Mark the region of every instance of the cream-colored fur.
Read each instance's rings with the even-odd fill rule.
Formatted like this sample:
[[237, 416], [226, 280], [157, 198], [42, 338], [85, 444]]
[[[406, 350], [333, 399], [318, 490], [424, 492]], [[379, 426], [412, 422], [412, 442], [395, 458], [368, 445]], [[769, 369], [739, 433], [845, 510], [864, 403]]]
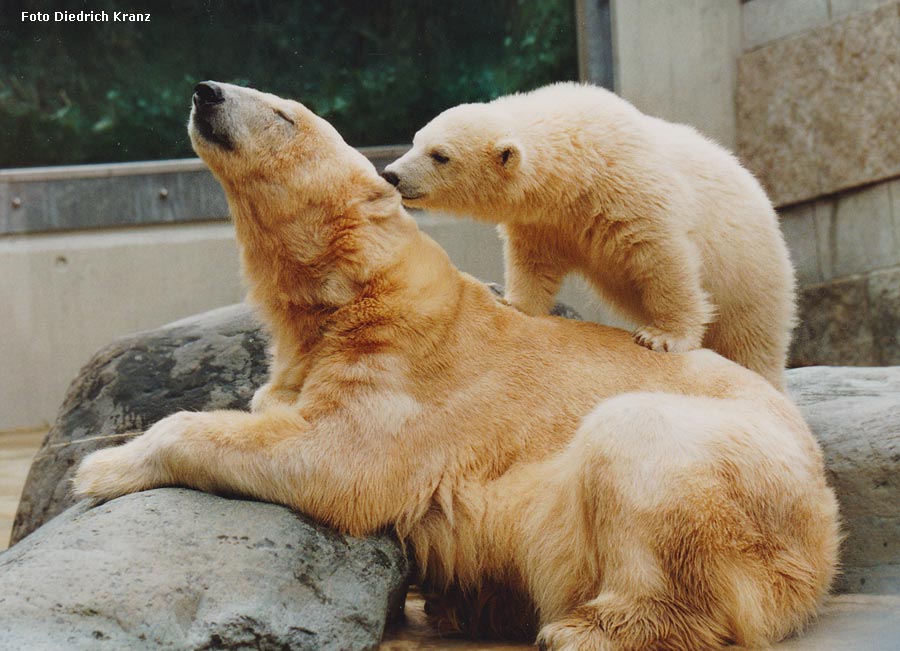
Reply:
[[732, 155], [688, 126], [673, 124], [642, 114], [626, 101], [599, 87], [563, 83], [481, 104], [462, 105], [445, 111], [417, 133], [410, 151], [385, 169], [409, 206], [444, 210], [498, 223], [505, 242], [507, 301], [529, 315], [547, 314], [566, 273], [581, 272], [606, 300], [640, 325], [634, 339], [653, 350], [681, 352], [705, 346], [763, 375], [780, 389], [795, 316], [795, 284], [792, 266], [773, 208], [758, 182]]
[[[497, 302], [485, 286], [457, 269], [404, 211], [397, 193], [328, 124], [297, 103], [222, 83], [223, 101], [192, 119], [191, 140], [227, 190], [250, 292], [273, 336], [271, 379], [255, 396], [252, 411], [181, 412], [167, 417], [124, 446], [97, 451], [83, 461], [73, 482], [78, 495], [106, 499], [160, 485], [181, 485], [278, 502], [356, 536], [391, 527], [411, 549], [437, 625], [451, 625], [479, 635], [532, 632], [548, 650], [612, 651], [717, 649], [731, 642], [760, 647], [801, 627], [814, 613], [834, 574], [838, 542], [837, 505], [824, 477], [821, 452], [793, 404], [761, 378], [706, 349], [675, 356], [638, 347], [626, 332], [589, 323], [530, 316]], [[199, 135], [197, 121], [232, 145], [228, 150]]]

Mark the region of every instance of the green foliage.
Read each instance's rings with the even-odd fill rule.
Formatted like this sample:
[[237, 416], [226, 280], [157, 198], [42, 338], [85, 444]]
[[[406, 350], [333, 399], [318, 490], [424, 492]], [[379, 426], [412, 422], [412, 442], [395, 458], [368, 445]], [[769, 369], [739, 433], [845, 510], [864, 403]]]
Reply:
[[[359, 146], [408, 142], [419, 127], [443, 109], [462, 102], [487, 100], [512, 91], [529, 89], [553, 81], [577, 77], [573, 2], [569, 0], [422, 0], [368, 0], [276, 2], [257, 0], [207, 0], [195, 3], [95, 0], [89, 10], [152, 12], [151, 23], [19, 23], [20, 11], [32, 11], [32, 3], [4, 1], [3, 13], [8, 19], [0, 30], [0, 166], [8, 167], [185, 157], [192, 154], [185, 130], [192, 88], [199, 80], [212, 79], [248, 85], [299, 100], [333, 123], [351, 144]], [[53, 9], [77, 12], [86, 9], [83, 0], [57, 0]]]

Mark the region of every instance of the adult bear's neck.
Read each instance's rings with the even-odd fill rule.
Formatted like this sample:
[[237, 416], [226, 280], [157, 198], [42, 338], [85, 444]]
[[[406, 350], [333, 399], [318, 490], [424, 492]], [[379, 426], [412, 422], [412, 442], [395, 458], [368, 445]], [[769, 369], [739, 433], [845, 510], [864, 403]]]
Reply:
[[[336, 330], [347, 330], [349, 318], [356, 333], [369, 327], [386, 328], [385, 317], [408, 323], [439, 319], [459, 290], [460, 276], [440, 247], [419, 231], [413, 219], [398, 207], [395, 215], [382, 216], [376, 219], [359, 214], [360, 206], [324, 218], [320, 215], [281, 221], [282, 226], [275, 227], [251, 213], [233, 213], [250, 300], [258, 306], [279, 347], [306, 354], [327, 334], [334, 335]], [[316, 232], [304, 233], [304, 224], [320, 224]], [[321, 239], [322, 247], [310, 249], [307, 245], [317, 237]], [[323, 224], [328, 226], [323, 237]]]

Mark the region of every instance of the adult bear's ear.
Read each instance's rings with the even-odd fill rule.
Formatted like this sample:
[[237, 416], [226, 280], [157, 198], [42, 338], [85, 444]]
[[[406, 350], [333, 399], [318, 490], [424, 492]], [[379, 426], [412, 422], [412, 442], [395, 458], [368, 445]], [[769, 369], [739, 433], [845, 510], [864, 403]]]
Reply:
[[363, 203], [364, 209], [368, 217], [376, 219], [390, 216], [396, 213], [399, 209], [401, 205], [401, 198], [399, 192], [392, 186], [384, 180], [379, 178], [377, 183], [365, 197]]
[[511, 139], [502, 139], [494, 144], [493, 153], [495, 159], [500, 166], [507, 170], [511, 171], [515, 169], [520, 165], [522, 156], [521, 149], [517, 143]]

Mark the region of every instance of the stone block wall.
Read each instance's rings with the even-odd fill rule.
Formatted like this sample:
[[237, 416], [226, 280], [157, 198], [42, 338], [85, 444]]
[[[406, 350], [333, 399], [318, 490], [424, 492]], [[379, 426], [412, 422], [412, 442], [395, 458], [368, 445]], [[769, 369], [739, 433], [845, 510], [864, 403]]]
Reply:
[[900, 364], [900, 110], [900, 3], [896, 0], [751, 0], [742, 4], [743, 53], [738, 62], [737, 111], [737, 146], [740, 157], [762, 181], [779, 210], [801, 285], [800, 318], [792, 353], [792, 366], [820, 364], [869, 365]]
[[900, 365], [900, 179], [895, 179], [781, 209], [782, 225], [791, 248], [801, 287], [800, 302], [801, 323], [795, 333], [791, 363], [796, 366], [820, 364], [867, 366]]

